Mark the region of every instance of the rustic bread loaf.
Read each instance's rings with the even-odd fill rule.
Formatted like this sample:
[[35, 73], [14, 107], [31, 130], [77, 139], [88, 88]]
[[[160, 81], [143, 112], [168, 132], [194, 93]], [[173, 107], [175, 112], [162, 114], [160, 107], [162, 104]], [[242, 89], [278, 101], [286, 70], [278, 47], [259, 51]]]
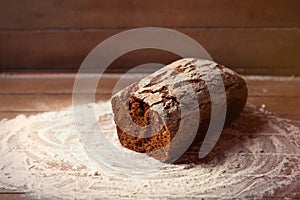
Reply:
[[[197, 120], [196, 137], [192, 138], [193, 142], [192, 146], [200, 142], [204, 137], [211, 119], [211, 100], [209, 91], [203, 76], [209, 77], [209, 80], [212, 84], [216, 78], [221, 75], [226, 93], [227, 102], [225, 102], [227, 107], [226, 118], [226, 124], [228, 124], [237, 117], [244, 108], [247, 98], [247, 89], [246, 84], [242, 77], [231, 70], [212, 61], [190, 58], [185, 58], [172, 63], [162, 68], [138, 82], [131, 85], [114, 95], [111, 100], [118, 137], [121, 144], [127, 148], [137, 152], [145, 153], [163, 162], [167, 162], [170, 158], [172, 149], [176, 148], [188, 139], [189, 130], [189, 126], [193, 126], [193, 120]], [[185, 124], [186, 135], [181, 135], [176, 141], [174, 146], [170, 148], [170, 143], [177, 133], [183, 118], [187, 118], [186, 122], [192, 125]], [[182, 115], [183, 104], [179, 101], [184, 99], [187, 104], [194, 105], [192, 96], [196, 95], [197, 107], [189, 108], [193, 110], [187, 114]], [[200, 113], [199, 118], [191, 116], [194, 111]]]

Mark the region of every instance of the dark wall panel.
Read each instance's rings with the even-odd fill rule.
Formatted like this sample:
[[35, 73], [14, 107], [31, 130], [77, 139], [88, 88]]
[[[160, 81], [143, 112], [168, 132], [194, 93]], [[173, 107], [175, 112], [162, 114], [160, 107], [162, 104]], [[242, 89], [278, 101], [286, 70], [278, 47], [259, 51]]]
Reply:
[[[300, 1], [296, 0], [283, 1], [279, 0], [217, 0], [213, 1], [201, 0], [166, 0], [162, 1], [152, 0], [143, 1], [135, 0], [43, 0], [1, 0], [0, 5], [0, 71], [5, 72], [76, 72], [84, 58], [95, 46], [105, 39], [119, 32], [132, 28], [150, 26], [173, 28], [188, 35], [203, 45], [215, 60], [245, 74], [300, 75]], [[109, 70], [113, 72], [123, 72], [137, 64], [153, 61], [167, 63], [177, 58], [165, 52], [150, 50], [129, 53], [114, 62]]]

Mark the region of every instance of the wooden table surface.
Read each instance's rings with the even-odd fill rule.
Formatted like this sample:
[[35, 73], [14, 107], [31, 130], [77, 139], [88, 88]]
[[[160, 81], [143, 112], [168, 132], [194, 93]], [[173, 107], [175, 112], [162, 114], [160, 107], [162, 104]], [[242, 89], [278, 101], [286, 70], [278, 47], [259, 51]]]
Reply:
[[[72, 94], [74, 79], [74, 75], [66, 74], [38, 75], [10, 75], [2, 74], [0, 77], [0, 120], [7, 118], [11, 119], [20, 114], [31, 115], [42, 112], [49, 111], [58, 110], [71, 105], [72, 101]], [[276, 113], [280, 116], [291, 119], [296, 120], [296, 124], [300, 126], [300, 77], [277, 77], [255, 76], [246, 76], [249, 93], [248, 104], [254, 105], [258, 108], [264, 105], [266, 110]], [[109, 99], [112, 87], [120, 77], [120, 75], [113, 74], [115, 75], [105, 75], [103, 78], [103, 86], [97, 90], [96, 99]], [[16, 199], [30, 199], [30, 197], [19, 191], [13, 191], [2, 189], [0, 189], [0, 199], [7, 199], [11, 200]]]

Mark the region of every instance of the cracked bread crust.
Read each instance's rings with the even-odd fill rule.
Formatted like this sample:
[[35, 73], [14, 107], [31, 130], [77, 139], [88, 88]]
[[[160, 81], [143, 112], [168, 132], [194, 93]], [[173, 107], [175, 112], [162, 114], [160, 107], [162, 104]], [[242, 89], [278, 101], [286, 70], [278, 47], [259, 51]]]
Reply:
[[[184, 118], [193, 120], [189, 113], [182, 112], [183, 105], [181, 100], [184, 98], [185, 102], [195, 107], [190, 110], [195, 110], [199, 109], [200, 115], [198, 125], [197, 134], [193, 141], [192, 146], [200, 142], [204, 137], [210, 122], [211, 112], [211, 101], [207, 85], [202, 76], [210, 77], [205, 81], [210, 81], [213, 85], [217, 75], [220, 72], [225, 87], [227, 108], [225, 124], [228, 124], [237, 117], [243, 109], [247, 99], [247, 89], [245, 81], [238, 74], [227, 68], [210, 61], [191, 58], [176, 61], [162, 68], [138, 82], [131, 85], [114, 95], [111, 100], [118, 137], [121, 144], [127, 148], [137, 152], [145, 153], [163, 162], [165, 162], [170, 159], [170, 153], [176, 145], [170, 146], [171, 141], [177, 133], [180, 125]], [[191, 96], [196, 94], [198, 100], [197, 104], [193, 104]], [[185, 136], [181, 135], [179, 139], [178, 144], [185, 141]], [[188, 128], [185, 132], [189, 133]], [[190, 86], [188, 90], [186, 86]], [[210, 66], [209, 68], [203, 66]], [[134, 135], [129, 133], [136, 133]]]

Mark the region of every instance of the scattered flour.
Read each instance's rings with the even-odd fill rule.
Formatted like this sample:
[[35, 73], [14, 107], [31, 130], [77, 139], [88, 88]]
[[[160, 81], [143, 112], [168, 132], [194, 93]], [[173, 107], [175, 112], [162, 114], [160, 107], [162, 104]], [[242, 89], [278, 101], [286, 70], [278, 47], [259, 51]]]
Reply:
[[[119, 198], [126, 199], [143, 198], [141, 199], [195, 198], [210, 197], [214, 198], [275, 197], [300, 197], [300, 129], [288, 120], [277, 117], [265, 111], [256, 111], [248, 106], [239, 119], [228, 128], [224, 130], [220, 139], [212, 152], [204, 160], [197, 160], [192, 163], [173, 165], [161, 164], [161, 169], [153, 173], [128, 176], [113, 171], [92, 159], [79, 138], [74, 123], [72, 108], [54, 112], [48, 112], [27, 117], [22, 114], [11, 120], [1, 120], [0, 125], [0, 187], [10, 189], [27, 192], [35, 198], [50, 199], [114, 199]], [[83, 110], [86, 106], [94, 106], [99, 116], [99, 123], [94, 128], [100, 125], [107, 137], [117, 148], [122, 149], [117, 139], [109, 102], [99, 102], [98, 104], [82, 105]], [[103, 151], [107, 158], [113, 158], [115, 152]], [[141, 154], [129, 151], [133, 157]], [[157, 160], [148, 159], [149, 165]], [[116, 162], [117, 167], [122, 167], [121, 163]], [[102, 141], [98, 141], [100, 146]]]

